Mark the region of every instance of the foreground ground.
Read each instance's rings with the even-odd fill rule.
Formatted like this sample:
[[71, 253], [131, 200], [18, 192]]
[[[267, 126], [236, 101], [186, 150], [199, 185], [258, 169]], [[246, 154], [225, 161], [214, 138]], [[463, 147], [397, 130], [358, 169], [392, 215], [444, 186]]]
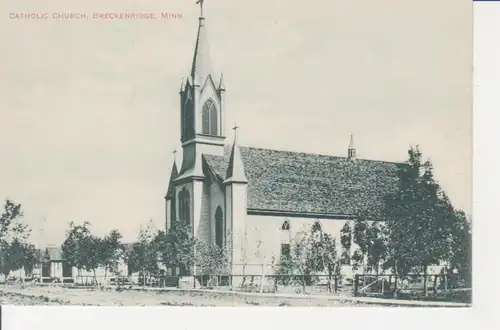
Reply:
[[57, 287], [33, 287], [9, 286], [0, 289], [0, 305], [83, 305], [106, 306], [222, 306], [338, 306], [359, 306], [364, 304], [355, 302], [314, 298], [306, 299], [301, 299], [274, 297], [252, 297], [229, 294], [179, 291], [160, 292], [150, 291], [128, 291], [76, 289]]
[[[341, 307], [366, 306], [404, 307], [405, 303], [397, 301], [380, 303], [380, 299], [362, 298], [358, 302], [346, 297], [304, 296], [305, 295], [283, 296], [268, 294], [236, 294], [228, 292], [193, 291], [179, 290], [162, 291], [128, 290], [121, 291], [100, 289], [76, 288], [56, 286], [32, 286], [10, 285], [8, 286], [0, 287], [0, 305], [65, 305], [110, 306], [234, 306], [238, 307], [247, 306], [265, 306], [324, 307], [337, 306]], [[414, 302], [413, 307], [424, 306], [418, 302]], [[455, 307], [449, 305], [445, 307]]]

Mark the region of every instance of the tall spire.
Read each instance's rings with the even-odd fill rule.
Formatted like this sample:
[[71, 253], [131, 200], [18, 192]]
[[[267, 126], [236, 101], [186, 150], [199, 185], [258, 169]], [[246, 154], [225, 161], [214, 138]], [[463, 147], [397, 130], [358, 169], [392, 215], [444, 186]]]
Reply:
[[239, 127], [235, 125], [232, 129], [235, 131], [235, 135], [233, 144], [231, 152], [228, 166], [225, 183], [248, 183], [248, 181], [245, 173], [244, 164], [241, 156], [239, 147], [237, 144], [236, 131]]
[[193, 80], [195, 85], [200, 85], [204, 82], [208, 75], [212, 73], [212, 67], [210, 54], [207, 36], [206, 35], [205, 18], [203, 15], [203, 4], [204, 0], [199, 0], [195, 3], [200, 4], [200, 10], [199, 25], [196, 43], [193, 60], [191, 72], [191, 76]]
[[352, 133], [350, 136], [350, 140], [348, 150], [348, 159], [353, 160], [357, 159], [356, 158], [356, 150], [354, 144], [354, 139]]

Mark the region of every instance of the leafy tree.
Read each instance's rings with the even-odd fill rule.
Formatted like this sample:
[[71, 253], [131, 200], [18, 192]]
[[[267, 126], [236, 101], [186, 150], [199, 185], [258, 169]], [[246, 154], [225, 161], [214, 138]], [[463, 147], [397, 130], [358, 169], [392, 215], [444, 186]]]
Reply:
[[[426, 274], [429, 265], [437, 264], [446, 257], [453, 225], [454, 211], [446, 196], [434, 178], [432, 165], [430, 161], [422, 162], [422, 154], [418, 147], [410, 148], [408, 152], [409, 158], [405, 165], [399, 169], [399, 185], [397, 191], [386, 196], [385, 203], [381, 217], [384, 222], [376, 227], [366, 228], [370, 238], [363, 237], [362, 241], [372, 242], [364, 245], [366, 251], [375, 246], [380, 259], [385, 257], [384, 268], [391, 268], [396, 275], [404, 276], [413, 270], [422, 271]], [[424, 285], [427, 286], [427, 276], [424, 276]], [[395, 295], [397, 295], [397, 280], [396, 285]]]
[[81, 269], [88, 269], [88, 254], [90, 248], [89, 243], [92, 242], [89, 227], [90, 223], [85, 221], [83, 225], [76, 225], [70, 221], [69, 228], [66, 233], [66, 238], [61, 247], [62, 249], [62, 258], [67, 262], [69, 266], [77, 267], [79, 275], [81, 275]]
[[124, 247], [121, 242], [122, 236], [116, 228], [103, 238], [101, 242], [100, 255], [100, 260], [101, 264], [105, 267], [105, 278], [106, 280], [108, 270], [111, 270], [118, 262], [123, 256], [124, 251]]
[[92, 271], [94, 276], [94, 282], [97, 282], [96, 271], [99, 267], [103, 265], [102, 258], [102, 252], [103, 240], [99, 237], [92, 235], [84, 237], [81, 243], [81, 250], [83, 261], [83, 265], [87, 271]]
[[24, 247], [19, 239], [15, 238], [10, 244], [5, 241], [0, 242], [0, 272], [5, 275], [6, 280], [11, 271], [15, 271], [21, 269], [23, 266], [24, 257], [23, 255], [24, 251]]
[[28, 243], [25, 243], [23, 247], [23, 259], [22, 264], [24, 268], [25, 274], [28, 276], [33, 273], [33, 269], [38, 265], [42, 263], [43, 255], [42, 257], [42, 252], [38, 249], [32, 244]]
[[196, 264], [200, 266], [203, 274], [212, 275], [209, 278], [209, 285], [212, 285], [213, 275], [220, 275], [220, 274], [226, 270], [229, 264], [229, 258], [224, 248], [218, 246], [215, 242], [209, 243], [197, 240], [195, 244], [196, 253], [195, 254], [196, 260]]
[[361, 216], [355, 221], [354, 228], [354, 241], [358, 247], [352, 258], [353, 262], [353, 269], [358, 269], [362, 267], [363, 271], [370, 270], [378, 274], [380, 263], [386, 258], [386, 241], [383, 235], [384, 223], [369, 221]]
[[464, 280], [467, 287], [472, 286], [472, 231], [471, 224], [463, 211], [457, 210], [455, 213], [455, 225], [453, 228], [453, 232], [451, 237], [449, 257], [450, 265], [458, 270], [459, 274]]
[[135, 272], [139, 272], [143, 275], [144, 284], [148, 276], [156, 275], [159, 271], [158, 264], [159, 260], [159, 252], [158, 233], [155, 233], [153, 223], [150, 221], [146, 227], [141, 229], [138, 236], [138, 240], [126, 254], [126, 258], [129, 267], [129, 271]]
[[17, 204], [12, 201], [7, 199], [4, 206], [4, 210], [0, 216], [0, 240], [6, 240], [12, 239], [16, 237], [23, 239], [25, 239], [29, 236], [30, 232], [26, 225], [21, 222], [23, 214], [21, 207], [21, 204]]
[[160, 246], [160, 258], [166, 266], [173, 267], [179, 267], [182, 273], [187, 272], [195, 263], [195, 253], [194, 253], [196, 242], [190, 224], [184, 221], [175, 221], [172, 225], [161, 241]]
[[29, 251], [27, 248], [28, 246], [26, 242], [31, 232], [28, 228], [22, 221], [23, 213], [21, 208], [21, 204], [17, 204], [8, 199], [5, 202], [4, 209], [0, 215], [0, 272], [4, 274], [7, 277], [11, 271], [15, 271], [21, 269], [25, 264], [25, 258]]
[[332, 275], [336, 274], [339, 262], [338, 257], [337, 259], [336, 243], [335, 239], [327, 233], [321, 231], [317, 233], [312, 232], [308, 248], [308, 254], [307, 267], [309, 273], [328, 273], [328, 282], [329, 290], [331, 290], [331, 281]]

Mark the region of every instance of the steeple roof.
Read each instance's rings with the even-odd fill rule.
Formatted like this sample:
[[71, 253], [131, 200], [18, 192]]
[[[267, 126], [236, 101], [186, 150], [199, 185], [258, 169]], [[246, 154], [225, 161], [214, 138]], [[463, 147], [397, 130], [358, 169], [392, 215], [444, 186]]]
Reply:
[[199, 25], [194, 54], [192, 65], [191, 74], [193, 81], [196, 85], [200, 85], [204, 83], [207, 77], [213, 72], [211, 59], [207, 35], [206, 30], [205, 21], [205, 17], [201, 16], [199, 19]]
[[226, 175], [226, 179], [223, 183], [248, 183], [248, 181], [245, 172], [243, 161], [240, 153], [240, 149], [237, 143], [236, 135], [235, 137], [229, 159], [229, 161]]
[[178, 171], [177, 167], [175, 159], [172, 167], [170, 179], [169, 181], [167, 194], [165, 198], [167, 199], [176, 197], [175, 196], [175, 188], [173, 184], [173, 182], [177, 177], [178, 175]]
[[354, 146], [354, 141], [352, 133], [350, 136], [350, 137], [349, 147], [347, 148], [352, 149], [356, 148]]

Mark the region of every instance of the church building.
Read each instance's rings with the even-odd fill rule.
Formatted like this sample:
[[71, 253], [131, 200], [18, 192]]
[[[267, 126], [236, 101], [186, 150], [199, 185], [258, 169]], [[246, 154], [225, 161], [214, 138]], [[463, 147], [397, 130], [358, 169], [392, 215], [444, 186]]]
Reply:
[[290, 241], [297, 232], [313, 228], [327, 232], [336, 239], [338, 253], [350, 254], [354, 251], [340, 251], [340, 237], [342, 232], [348, 233], [356, 213], [382, 206], [384, 195], [397, 187], [398, 181], [397, 173], [398, 163], [358, 159], [352, 136], [345, 155], [333, 156], [240, 146], [236, 138], [236, 129], [234, 139], [227, 139], [228, 128], [225, 124], [225, 111], [233, 111], [225, 102], [226, 88], [223, 75], [212, 71], [206, 28], [206, 20], [202, 13], [200, 17], [191, 71], [182, 84], [180, 92], [180, 115], [182, 154], [182, 163], [179, 168], [174, 159], [166, 197], [166, 230], [176, 221], [188, 221], [193, 228], [195, 237], [207, 243], [215, 243], [222, 247], [227, 243], [232, 245], [232, 274], [242, 274], [244, 264], [246, 274], [260, 274], [260, 263], [270, 264], [273, 259], [278, 261], [281, 254], [290, 253]]

